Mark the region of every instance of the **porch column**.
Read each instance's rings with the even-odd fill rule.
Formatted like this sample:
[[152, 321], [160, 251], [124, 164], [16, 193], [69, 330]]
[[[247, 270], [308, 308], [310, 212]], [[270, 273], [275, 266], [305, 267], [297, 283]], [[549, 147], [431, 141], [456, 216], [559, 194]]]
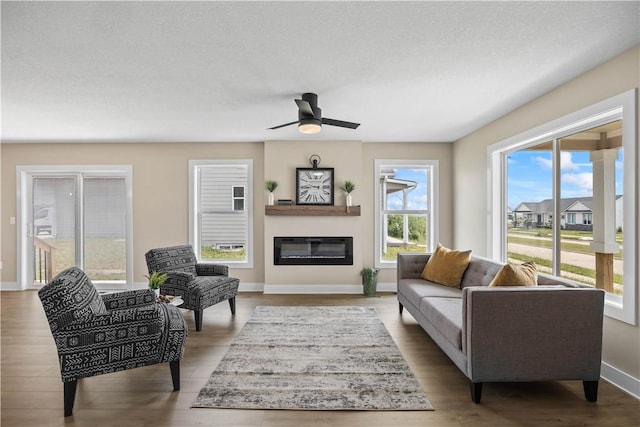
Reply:
[[[407, 214], [403, 214], [403, 242], [406, 246], [409, 242], [409, 235], [408, 216]], [[407, 206], [408, 206], [407, 202], [408, 198], [408, 190], [409, 189], [405, 188], [402, 190], [403, 200], [403, 210], [407, 210]]]
[[616, 227], [615, 208], [616, 204], [615, 183], [615, 164], [618, 154], [618, 149], [603, 149], [590, 152], [590, 159], [593, 164], [593, 196], [592, 211], [593, 241], [590, 245], [591, 250], [595, 252], [596, 258], [596, 287], [613, 293], [613, 255], [619, 252], [620, 248], [616, 241]]

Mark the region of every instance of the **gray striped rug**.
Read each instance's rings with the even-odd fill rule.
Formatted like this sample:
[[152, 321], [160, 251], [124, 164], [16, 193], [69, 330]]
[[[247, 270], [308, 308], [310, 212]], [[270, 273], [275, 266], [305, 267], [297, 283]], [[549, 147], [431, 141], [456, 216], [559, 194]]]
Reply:
[[192, 407], [201, 408], [286, 409], [312, 410], [433, 410], [422, 389], [373, 307], [324, 307], [285, 307], [259, 306], [256, 310], [202, 389]]

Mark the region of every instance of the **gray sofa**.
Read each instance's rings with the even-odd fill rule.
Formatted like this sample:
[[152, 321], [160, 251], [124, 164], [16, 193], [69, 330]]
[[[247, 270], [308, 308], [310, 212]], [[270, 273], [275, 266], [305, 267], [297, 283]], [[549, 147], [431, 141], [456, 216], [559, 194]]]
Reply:
[[587, 401], [596, 402], [601, 364], [604, 297], [604, 290], [580, 286], [560, 278], [538, 274], [538, 286], [487, 287], [503, 264], [473, 255], [462, 279], [460, 289], [441, 285], [421, 279], [421, 274], [430, 255], [405, 253], [397, 256], [397, 279], [399, 308], [401, 315], [405, 308], [455, 364], [470, 380], [471, 396], [474, 403], [480, 403], [483, 382], [519, 382], [565, 380], [582, 380]]

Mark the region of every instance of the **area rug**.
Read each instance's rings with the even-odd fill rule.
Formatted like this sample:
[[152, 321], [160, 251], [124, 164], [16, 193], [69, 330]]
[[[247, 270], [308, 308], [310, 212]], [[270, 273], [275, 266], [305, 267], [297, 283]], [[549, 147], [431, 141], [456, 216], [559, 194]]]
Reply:
[[192, 407], [203, 408], [280, 409], [305, 410], [433, 410], [422, 389], [373, 307], [338, 306], [302, 307], [258, 306], [201, 391]]

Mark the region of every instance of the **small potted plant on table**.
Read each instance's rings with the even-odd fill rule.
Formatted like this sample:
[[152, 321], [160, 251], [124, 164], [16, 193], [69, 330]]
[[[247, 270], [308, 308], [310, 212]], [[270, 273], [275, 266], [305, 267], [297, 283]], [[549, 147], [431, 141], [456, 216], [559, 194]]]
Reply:
[[167, 274], [155, 271], [153, 271], [149, 276], [144, 275], [148, 280], [148, 284], [149, 288], [154, 290], [157, 298], [159, 296], [160, 292], [161, 285], [165, 282], [167, 278]]

